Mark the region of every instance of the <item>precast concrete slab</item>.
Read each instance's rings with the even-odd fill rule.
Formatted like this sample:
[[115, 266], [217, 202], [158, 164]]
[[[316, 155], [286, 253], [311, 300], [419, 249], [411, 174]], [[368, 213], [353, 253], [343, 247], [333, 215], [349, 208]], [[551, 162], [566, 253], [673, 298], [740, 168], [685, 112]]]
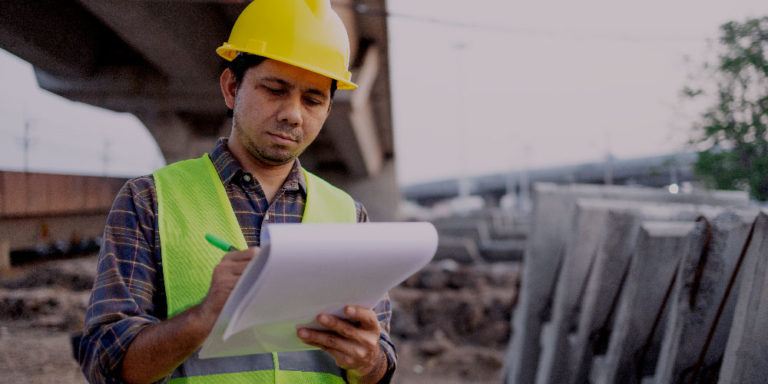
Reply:
[[525, 239], [529, 235], [530, 227], [530, 215], [521, 211], [510, 211], [503, 209], [498, 209], [491, 212], [491, 238], [496, 240], [519, 239]]
[[660, 322], [664, 300], [667, 292], [671, 287], [681, 255], [691, 249], [691, 235], [696, 225], [692, 222], [647, 221], [642, 224], [619, 299], [610, 327], [610, 334], [606, 353], [595, 357], [592, 363], [589, 382], [599, 384], [627, 383], [632, 384], [638, 381], [640, 365], [635, 361], [644, 356], [643, 350], [647, 351], [660, 342], [660, 332], [652, 332], [654, 325]]
[[[518, 261], [522, 260], [523, 252], [525, 245], [525, 239], [516, 239], [500, 240], [494, 239], [491, 235], [491, 224], [487, 221], [479, 219], [467, 219], [459, 221], [451, 220], [447, 221], [443, 220], [435, 222], [436, 228], [442, 238], [462, 238], [471, 239], [476, 244], [472, 247], [477, 248], [482, 259], [490, 262], [507, 261]], [[463, 257], [461, 261], [465, 261]]]
[[434, 258], [436, 261], [450, 259], [462, 264], [482, 264], [483, 261], [476, 243], [472, 238], [464, 237], [444, 236], [440, 235], [439, 238], [438, 247]]
[[503, 262], [522, 261], [525, 245], [525, 240], [488, 240], [480, 243], [478, 246], [483, 259], [489, 262]]
[[551, 318], [551, 306], [557, 274], [563, 255], [577, 199], [588, 197], [611, 200], [628, 199], [640, 201], [694, 202], [703, 204], [736, 206], [743, 207], [748, 205], [748, 197], [745, 193], [718, 192], [707, 194], [673, 195], [659, 189], [632, 187], [582, 185], [559, 186], [546, 183], [538, 183], [534, 185], [532, 226], [524, 257], [523, 276], [520, 291], [520, 299], [512, 320], [513, 336], [507, 352], [503, 375], [504, 381], [508, 383], [533, 383], [537, 371], [540, 352], [539, 338], [542, 324]]
[[478, 219], [465, 219], [467, 220], [455, 221], [438, 221], [434, 223], [437, 231], [441, 235], [457, 237], [463, 237], [472, 238], [475, 242], [479, 244], [484, 241], [490, 240], [490, 232], [488, 222]]
[[759, 384], [768, 383], [768, 299], [768, 231], [768, 210], [764, 210], [756, 220], [753, 235], [740, 271], [741, 284], [738, 293], [734, 316], [720, 372], [719, 384]]
[[[636, 236], [641, 220], [693, 221], [700, 217], [714, 217], [724, 211], [725, 207], [702, 205], [609, 200], [579, 200], [577, 204], [586, 208], [610, 210], [612, 212], [630, 212], [638, 217], [632, 226], [625, 228], [617, 224], [610, 224], [604, 242], [595, 255], [595, 260], [590, 263], [592, 267], [584, 276], [585, 282], [581, 284], [586, 287], [580, 301], [568, 304], [573, 306], [572, 317], [566, 314], [566, 318], [576, 318], [567, 337], [568, 361], [562, 360], [558, 363], [568, 367], [568, 381], [572, 383], [587, 382], [592, 359], [596, 349], [610, 337], [609, 323], [619, 297], [632, 255], [636, 250]], [[569, 278], [581, 279], [583, 275], [569, 276]]]
[[431, 220], [431, 221], [436, 228], [443, 226], [461, 226], [468, 222], [482, 221], [489, 222], [493, 220], [493, 214], [491, 210], [482, 209], [474, 211], [460, 213], [452, 212], [451, 215], [443, 217], [437, 217]]
[[[669, 204], [635, 201], [579, 199], [577, 203], [577, 215], [602, 216], [606, 220], [602, 223], [589, 219], [574, 226], [557, 282], [557, 288], [552, 308], [554, 325], [550, 338], [541, 338], [542, 353], [536, 382], [545, 383], [584, 382], [588, 376], [593, 347], [589, 339], [604, 329], [611, 313], [621, 285], [621, 281], [635, 246], [636, 235], [642, 219], [691, 221], [702, 215], [714, 216], [725, 209], [720, 207], [685, 204]], [[590, 236], [600, 233], [597, 238]]]
[[[728, 282], [740, 256], [757, 213], [746, 213], [726, 212], [711, 220], [711, 239], [700, 254], [686, 253], [677, 274], [677, 281], [672, 293], [668, 317], [663, 330], [664, 334], [657, 364], [651, 382], [659, 384], [686, 382], [698, 372], [708, 371], [722, 358], [731, 327], [736, 300], [727, 300], [722, 312], [718, 310], [727, 288]], [[705, 242], [705, 238], [693, 241]], [[720, 319], [714, 328], [716, 318]], [[707, 238], [707, 230], [703, 235]]]
[[569, 360], [570, 350], [568, 335], [576, 329], [581, 302], [588, 293], [586, 285], [598, 259], [606, 259], [600, 254], [613, 254], [622, 252], [621, 248], [634, 243], [634, 238], [642, 216], [634, 210], [615, 211], [587, 203], [578, 202], [573, 228], [559, 274], [552, 309], [551, 331], [541, 339], [542, 352], [536, 379], [536, 384], [559, 383], [571, 382], [573, 371]]

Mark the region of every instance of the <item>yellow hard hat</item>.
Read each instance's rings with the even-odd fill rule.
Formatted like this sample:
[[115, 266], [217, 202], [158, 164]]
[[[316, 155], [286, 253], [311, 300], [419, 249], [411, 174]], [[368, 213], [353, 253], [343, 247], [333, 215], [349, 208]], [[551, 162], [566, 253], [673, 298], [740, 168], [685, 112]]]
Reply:
[[349, 39], [345, 28], [340, 18], [331, 7], [330, 0], [255, 0], [241, 13], [234, 25], [228, 41], [222, 44], [216, 51], [219, 56], [229, 61], [233, 60], [240, 51], [273, 59], [317, 73], [336, 80], [338, 89], [354, 89], [358, 86], [351, 82], [351, 73], [348, 69], [350, 57]]

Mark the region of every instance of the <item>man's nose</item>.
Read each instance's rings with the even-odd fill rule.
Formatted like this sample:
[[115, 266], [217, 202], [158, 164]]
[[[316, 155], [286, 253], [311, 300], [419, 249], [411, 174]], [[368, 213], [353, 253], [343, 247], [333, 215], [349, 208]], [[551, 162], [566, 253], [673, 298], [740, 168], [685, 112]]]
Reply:
[[301, 101], [300, 97], [289, 97], [284, 99], [278, 116], [279, 121], [287, 124], [291, 126], [301, 126], [303, 120], [301, 110]]

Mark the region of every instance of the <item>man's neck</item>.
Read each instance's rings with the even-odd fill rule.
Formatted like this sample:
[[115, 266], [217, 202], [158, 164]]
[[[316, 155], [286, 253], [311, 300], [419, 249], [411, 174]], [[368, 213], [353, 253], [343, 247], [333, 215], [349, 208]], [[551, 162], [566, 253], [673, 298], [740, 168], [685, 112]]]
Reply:
[[238, 145], [234, 145], [231, 137], [227, 144], [228, 148], [235, 158], [241, 165], [245, 171], [250, 173], [259, 183], [267, 199], [267, 201], [271, 203], [273, 199], [286, 180], [293, 167], [295, 160], [279, 165], [266, 165], [253, 158], [244, 147]]

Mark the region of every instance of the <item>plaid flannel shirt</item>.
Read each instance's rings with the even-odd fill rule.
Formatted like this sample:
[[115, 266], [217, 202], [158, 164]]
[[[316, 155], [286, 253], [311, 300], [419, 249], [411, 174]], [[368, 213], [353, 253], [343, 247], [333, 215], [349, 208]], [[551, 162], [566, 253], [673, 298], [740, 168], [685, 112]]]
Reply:
[[[129, 344], [143, 328], [164, 320], [167, 310], [163, 279], [159, 232], [157, 224], [157, 203], [153, 177], [148, 175], [129, 180], [120, 190], [107, 219], [103, 243], [98, 259], [97, 277], [92, 290], [86, 315], [84, 332], [80, 345], [79, 359], [86, 378], [92, 383], [119, 383], [121, 363]], [[227, 147], [227, 138], [218, 140], [211, 153], [210, 157], [220, 177], [248, 245], [259, 246], [261, 229], [266, 213], [268, 223], [300, 223], [305, 206], [306, 190], [305, 182], [298, 159], [270, 205], [256, 179], [244, 171]], [[390, 376], [396, 361], [395, 349], [388, 334], [391, 315], [391, 305], [388, 296], [374, 307], [381, 325], [380, 343], [387, 356]], [[356, 202], [358, 222], [368, 222], [367, 213], [361, 204]]]

